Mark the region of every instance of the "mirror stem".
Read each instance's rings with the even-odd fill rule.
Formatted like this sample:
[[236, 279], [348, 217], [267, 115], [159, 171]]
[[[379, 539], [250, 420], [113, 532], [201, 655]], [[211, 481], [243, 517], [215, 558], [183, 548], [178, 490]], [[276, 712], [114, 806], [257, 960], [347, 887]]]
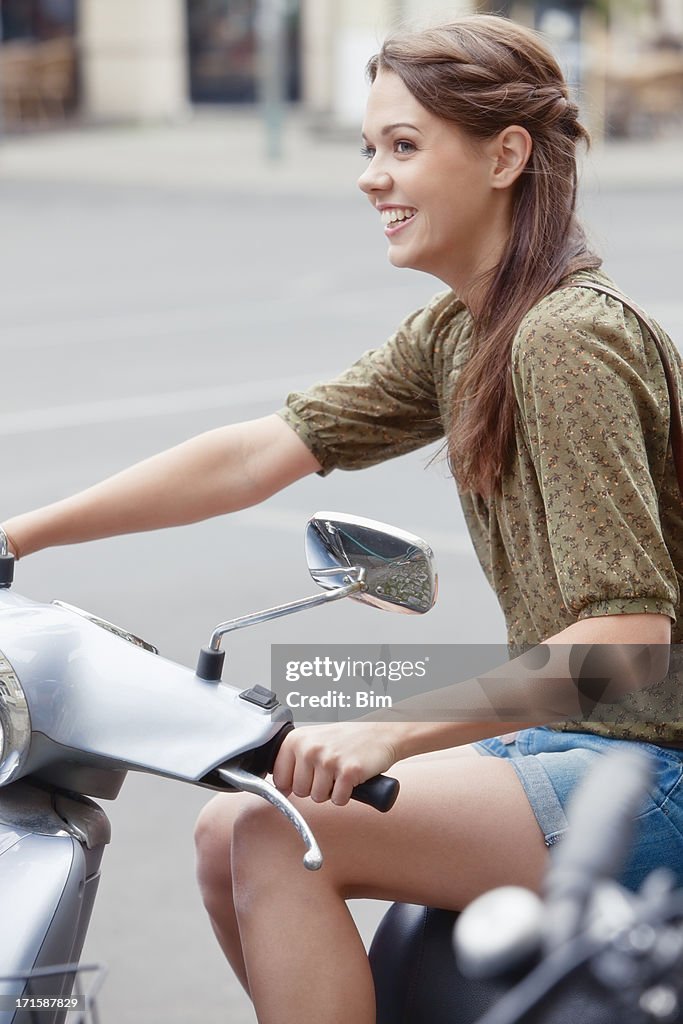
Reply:
[[[218, 625], [213, 632], [209, 645], [212, 650], [220, 650], [222, 635], [252, 625], [282, 617], [303, 610], [341, 599], [359, 591], [363, 586], [364, 571], [355, 569], [356, 579], [342, 587], [283, 605], [277, 606], [227, 621]], [[339, 570], [334, 570], [335, 574], [339, 576]]]
[[[250, 626], [339, 600], [358, 592], [364, 588], [365, 569], [356, 567], [349, 567], [344, 573], [345, 584], [337, 588], [296, 601], [267, 609], [221, 623], [213, 631], [209, 645], [201, 649], [196, 675], [203, 679], [220, 681], [225, 652], [221, 650], [221, 639], [227, 633]], [[336, 568], [329, 572], [330, 576], [340, 576], [340, 570]], [[324, 571], [316, 576], [327, 575]]]

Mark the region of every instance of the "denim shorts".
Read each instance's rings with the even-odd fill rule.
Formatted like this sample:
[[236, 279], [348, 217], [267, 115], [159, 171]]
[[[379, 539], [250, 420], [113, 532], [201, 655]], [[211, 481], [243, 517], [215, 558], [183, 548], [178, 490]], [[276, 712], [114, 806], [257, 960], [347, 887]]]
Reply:
[[473, 744], [479, 753], [509, 759], [521, 782], [548, 847], [559, 841], [567, 828], [566, 807], [572, 792], [600, 755], [619, 747], [636, 747], [651, 755], [652, 781], [640, 812], [635, 819], [635, 831], [631, 849], [618, 880], [628, 888], [637, 889], [653, 868], [665, 866], [674, 872], [679, 886], [683, 886], [683, 751], [641, 742], [606, 738], [588, 733], [557, 731], [547, 727], [535, 727], [505, 736], [487, 739]]

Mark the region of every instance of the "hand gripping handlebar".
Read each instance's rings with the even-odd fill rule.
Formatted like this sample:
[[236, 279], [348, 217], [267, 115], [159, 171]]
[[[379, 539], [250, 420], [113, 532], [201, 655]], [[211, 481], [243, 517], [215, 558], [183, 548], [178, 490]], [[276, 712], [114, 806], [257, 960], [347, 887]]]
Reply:
[[[373, 807], [384, 814], [393, 807], [399, 793], [400, 785], [397, 779], [386, 775], [376, 775], [355, 787], [351, 795], [352, 799]], [[267, 771], [272, 772], [277, 755], [284, 740], [294, 727], [291, 723], [287, 723], [273, 739], [270, 746], [270, 761]]]
[[[311, 830], [300, 813], [291, 803], [273, 784], [242, 768], [237, 761], [217, 769], [218, 776], [235, 789], [261, 796], [283, 813], [301, 836], [307, 848], [303, 861], [305, 867], [310, 870], [317, 870], [322, 866], [323, 856]], [[390, 810], [397, 798], [400, 786], [397, 779], [383, 775], [376, 775], [353, 789], [351, 798], [369, 805], [382, 812]], [[268, 771], [272, 771], [279, 750], [285, 738], [294, 727], [287, 722], [271, 742], [269, 757]]]

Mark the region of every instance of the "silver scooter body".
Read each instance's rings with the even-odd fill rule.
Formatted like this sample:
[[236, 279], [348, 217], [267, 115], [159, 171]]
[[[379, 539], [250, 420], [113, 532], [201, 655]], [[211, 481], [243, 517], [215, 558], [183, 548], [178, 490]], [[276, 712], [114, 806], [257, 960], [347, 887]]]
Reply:
[[122, 774], [130, 768], [196, 784], [217, 765], [267, 742], [291, 716], [285, 708], [266, 710], [240, 698], [239, 688], [198, 678], [195, 672], [131, 643], [70, 609], [52, 604], [37, 604], [10, 591], [0, 592], [0, 649], [20, 679], [26, 699], [32, 735], [31, 744], [20, 774], [46, 778], [73, 791], [108, 797]]
[[[0, 589], [0, 1024], [19, 1024], [34, 1019], [28, 1011], [13, 1009], [15, 999], [70, 996], [97, 889], [103, 851], [111, 836], [107, 815], [90, 797], [115, 799], [129, 770], [146, 772], [218, 790], [241, 790], [261, 795], [285, 814], [307, 844], [304, 866], [314, 870], [323, 862], [319, 849], [300, 813], [265, 779], [284, 734], [292, 727], [292, 714], [264, 687], [243, 690], [221, 681], [221, 637], [231, 630], [347, 596], [391, 610], [421, 613], [432, 607], [438, 590], [431, 549], [418, 538], [375, 522], [334, 513], [320, 513], [308, 523], [306, 541], [309, 570], [325, 593], [218, 625], [195, 670], [176, 665], [125, 631], [68, 605], [37, 603], [8, 589]], [[392, 805], [398, 788], [396, 781], [377, 776], [354, 791], [355, 797], [384, 810]], [[40, 1024], [60, 1024], [67, 1019], [64, 1006], [39, 1011]], [[386, 783], [395, 788], [386, 800]]]
[[[219, 780], [210, 776], [214, 769], [268, 743], [292, 717], [290, 711], [278, 705], [268, 711], [240, 698], [237, 687], [199, 679], [194, 672], [130, 643], [72, 610], [34, 602], [9, 591], [0, 591], [0, 647], [6, 672], [12, 669], [20, 680], [31, 730], [30, 749], [13, 767], [20, 780], [0, 788], [0, 966], [0, 977], [16, 976], [13, 981], [0, 982], [0, 1024], [31, 1020], [26, 1011], [7, 1009], [15, 999], [70, 996], [75, 974], [59, 970], [37, 977], [49, 965], [78, 964], [98, 886], [101, 859], [111, 832], [106, 812], [82, 794], [115, 799], [128, 770], [144, 771], [197, 784], [216, 786]], [[40, 1011], [40, 1024], [61, 1024], [67, 1011]]]
[[[30, 1015], [11, 1008], [21, 998], [71, 997], [75, 978], [73, 972], [60, 969], [61, 964], [78, 964], [98, 887], [102, 854], [110, 836], [109, 820], [101, 808], [91, 801], [77, 800], [21, 780], [0, 792], [0, 906], [2, 910], [0, 933], [0, 975], [12, 978], [0, 984], [3, 1007], [0, 1011], [0, 1024], [31, 1019]], [[64, 1013], [41, 1011], [39, 1020], [57, 1021], [65, 1019]]]

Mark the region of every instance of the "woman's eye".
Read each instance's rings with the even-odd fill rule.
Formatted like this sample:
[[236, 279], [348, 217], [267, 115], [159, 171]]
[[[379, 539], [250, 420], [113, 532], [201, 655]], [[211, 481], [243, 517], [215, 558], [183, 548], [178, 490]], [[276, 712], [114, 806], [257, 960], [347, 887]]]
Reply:
[[398, 140], [395, 144], [395, 149], [397, 153], [404, 155], [415, 151], [415, 145], [407, 140]]
[[375, 150], [371, 147], [367, 146], [363, 146], [360, 151], [361, 154], [364, 158], [369, 160], [373, 158], [375, 154]]

